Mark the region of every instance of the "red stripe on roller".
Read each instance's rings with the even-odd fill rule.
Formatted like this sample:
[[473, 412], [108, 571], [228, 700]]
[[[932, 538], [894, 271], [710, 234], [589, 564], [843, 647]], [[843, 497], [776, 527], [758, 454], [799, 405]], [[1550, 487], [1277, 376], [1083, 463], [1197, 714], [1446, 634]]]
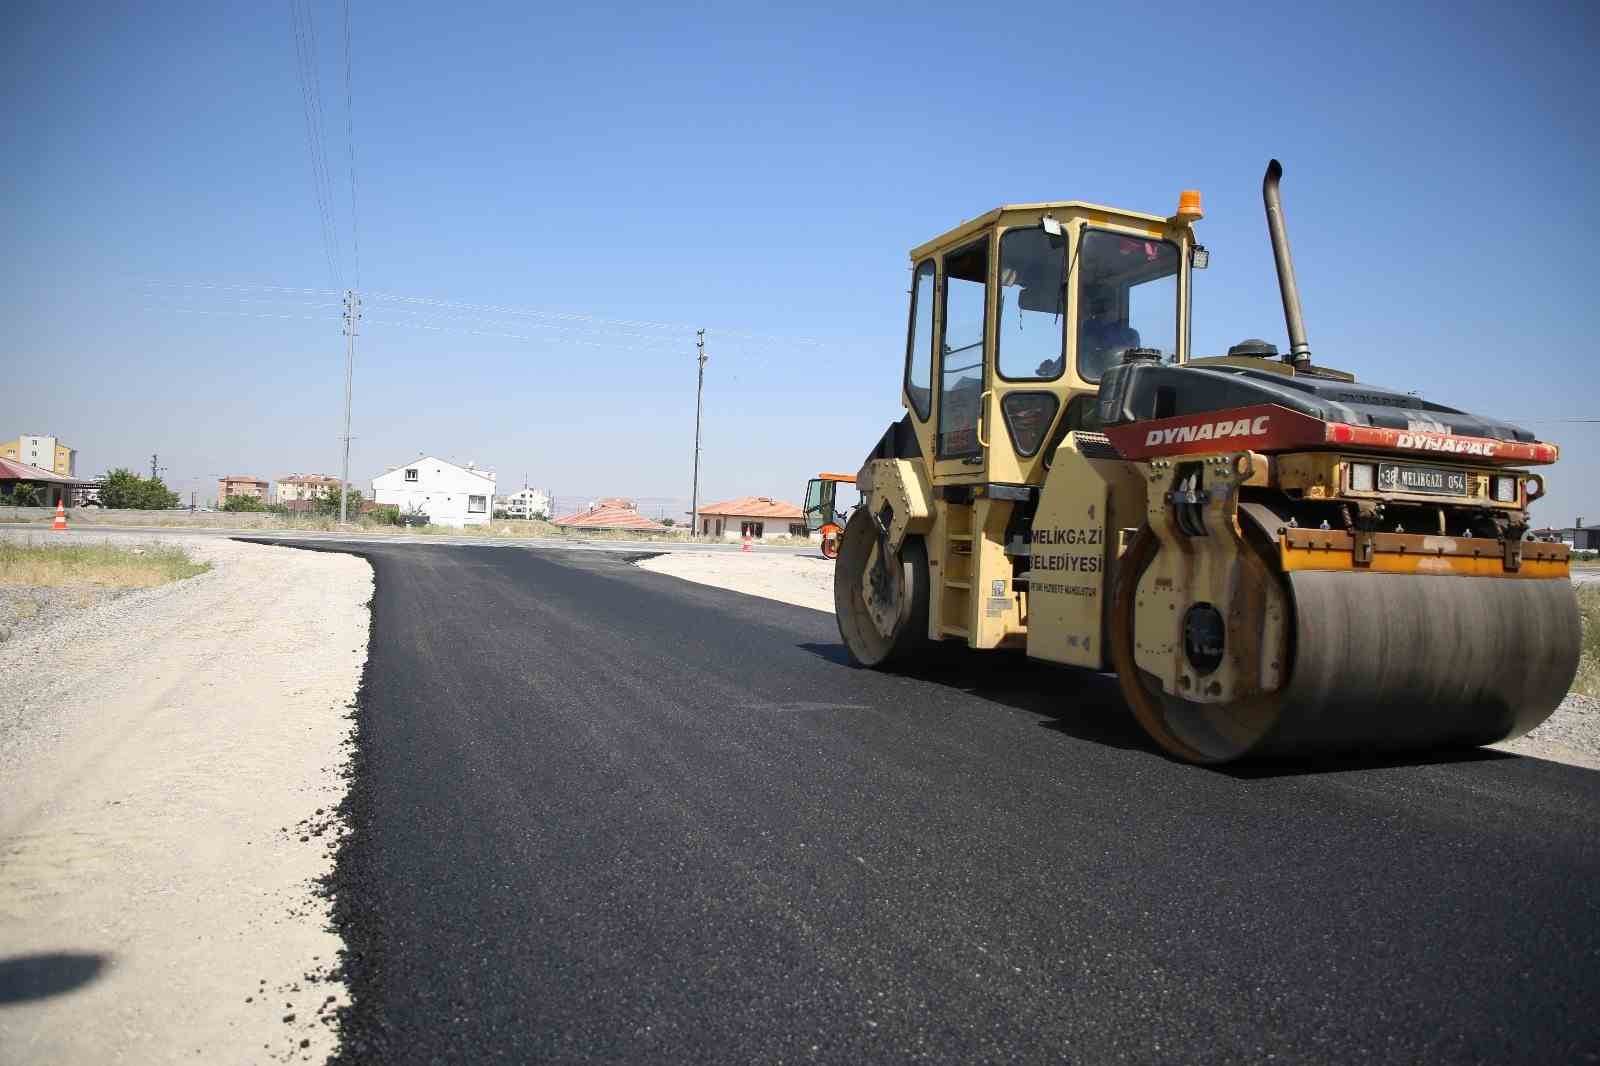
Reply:
[[1135, 460], [1176, 455], [1207, 454], [1247, 450], [1270, 452], [1337, 447], [1409, 453], [1495, 465], [1554, 463], [1560, 450], [1550, 443], [1507, 441], [1426, 431], [1411, 431], [1329, 422], [1274, 404], [1262, 404], [1215, 412], [1109, 426], [1103, 431], [1122, 457]]

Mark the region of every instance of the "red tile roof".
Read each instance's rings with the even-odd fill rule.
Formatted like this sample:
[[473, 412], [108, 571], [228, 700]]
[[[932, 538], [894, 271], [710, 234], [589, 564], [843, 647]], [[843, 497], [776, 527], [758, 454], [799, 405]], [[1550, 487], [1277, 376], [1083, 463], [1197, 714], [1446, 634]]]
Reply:
[[764, 496], [746, 496], [725, 501], [703, 505], [699, 509], [700, 515], [725, 516], [745, 518], [760, 518], [801, 520], [804, 516], [799, 506]]
[[575, 528], [612, 529], [658, 532], [669, 528], [642, 516], [633, 507], [609, 506], [598, 506], [587, 510], [554, 519], [552, 524]]
[[34, 481], [76, 485], [85, 484], [94, 484], [93, 481], [60, 475], [50, 470], [13, 460], [0, 458], [0, 480], [11, 480]]

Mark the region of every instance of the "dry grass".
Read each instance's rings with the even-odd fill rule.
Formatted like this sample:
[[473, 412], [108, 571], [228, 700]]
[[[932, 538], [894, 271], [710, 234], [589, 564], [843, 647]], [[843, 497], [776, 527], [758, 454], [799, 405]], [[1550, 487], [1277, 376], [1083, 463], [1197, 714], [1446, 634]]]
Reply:
[[1577, 586], [1577, 592], [1582, 628], [1582, 642], [1579, 668], [1573, 684], [1573, 691], [1592, 697], [1600, 698], [1600, 586], [1591, 584]]
[[25, 587], [54, 587], [148, 588], [191, 577], [209, 570], [211, 564], [194, 561], [184, 549], [169, 545], [149, 544], [130, 548], [103, 544], [58, 545], [0, 540], [0, 586]]

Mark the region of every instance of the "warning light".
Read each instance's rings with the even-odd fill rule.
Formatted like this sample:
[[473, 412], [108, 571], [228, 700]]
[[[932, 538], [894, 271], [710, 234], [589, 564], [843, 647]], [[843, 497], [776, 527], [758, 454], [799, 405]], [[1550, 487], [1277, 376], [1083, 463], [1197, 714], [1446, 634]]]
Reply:
[[1176, 218], [1185, 223], [1191, 223], [1204, 218], [1201, 203], [1201, 194], [1199, 190], [1184, 190], [1180, 192], [1178, 208]]

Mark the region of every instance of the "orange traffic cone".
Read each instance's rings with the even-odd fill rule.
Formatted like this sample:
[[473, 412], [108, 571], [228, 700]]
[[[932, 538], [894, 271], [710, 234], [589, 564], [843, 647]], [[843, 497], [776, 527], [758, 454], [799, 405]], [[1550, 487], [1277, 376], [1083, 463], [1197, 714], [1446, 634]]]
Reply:
[[747, 552], [752, 551], [752, 540], [750, 531], [747, 527], [743, 532], [742, 543], [742, 551]]
[[68, 527], [64, 505], [63, 501], [58, 499], [56, 510], [52, 525], [52, 531], [64, 533], [68, 531]]

